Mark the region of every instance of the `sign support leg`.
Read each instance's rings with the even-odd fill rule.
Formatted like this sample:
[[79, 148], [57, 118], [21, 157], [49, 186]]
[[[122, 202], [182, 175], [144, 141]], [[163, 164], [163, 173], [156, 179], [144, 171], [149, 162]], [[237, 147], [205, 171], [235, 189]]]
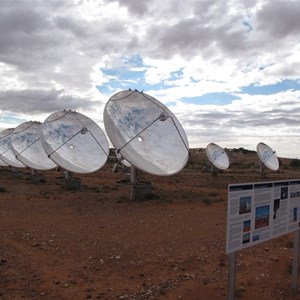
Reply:
[[135, 193], [137, 178], [137, 168], [136, 170], [135, 166], [131, 165], [131, 177], [130, 182], [131, 180], [131, 185], [130, 200], [135, 200], [135, 195], [136, 197]]
[[235, 252], [228, 254], [229, 264], [228, 270], [229, 268], [228, 279], [228, 300], [234, 300], [235, 293], [236, 277], [236, 252]]
[[293, 294], [297, 294], [298, 288], [298, 276], [299, 258], [299, 248], [300, 234], [300, 230], [298, 230], [294, 232], [293, 249], [293, 255], [292, 274], [292, 282], [291, 287]]

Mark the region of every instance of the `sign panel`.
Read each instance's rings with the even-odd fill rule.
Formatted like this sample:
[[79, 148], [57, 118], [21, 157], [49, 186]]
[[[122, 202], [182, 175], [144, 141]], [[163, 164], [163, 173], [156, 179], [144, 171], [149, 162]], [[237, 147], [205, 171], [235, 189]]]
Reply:
[[227, 227], [226, 250], [227, 254], [234, 252], [296, 230], [300, 228], [300, 179], [289, 180], [270, 182], [260, 182], [241, 184], [229, 184], [228, 189]]

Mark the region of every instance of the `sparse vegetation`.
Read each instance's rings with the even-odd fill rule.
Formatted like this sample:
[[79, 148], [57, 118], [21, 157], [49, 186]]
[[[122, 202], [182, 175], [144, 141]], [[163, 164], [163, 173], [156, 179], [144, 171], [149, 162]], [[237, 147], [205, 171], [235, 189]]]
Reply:
[[8, 193], [10, 192], [5, 189], [6, 188], [1, 187], [0, 188], [0, 193]]
[[218, 196], [218, 192], [216, 192], [212, 191], [212, 192], [207, 193], [207, 196], [214, 197]]
[[43, 198], [49, 199], [50, 198], [50, 194], [54, 194], [48, 191], [41, 191], [40, 194]]
[[203, 202], [208, 205], [211, 205], [213, 202], [211, 198], [210, 197], [204, 196], [203, 198]]
[[242, 298], [245, 292], [246, 291], [244, 287], [240, 286], [242, 287], [240, 287], [237, 289], [236, 289], [235, 293], [235, 297], [238, 298]]
[[155, 200], [160, 199], [160, 196], [154, 193], [150, 192], [151, 193], [147, 193], [144, 197], [144, 200]]
[[102, 189], [98, 187], [93, 186], [95, 187], [90, 187], [89, 190], [96, 193], [101, 193], [102, 191]]
[[300, 159], [292, 159], [290, 162], [290, 166], [296, 168], [300, 168]]
[[208, 205], [222, 201], [221, 198], [217, 197], [219, 196], [219, 193], [214, 191], [210, 191], [212, 192], [209, 192], [203, 195], [202, 198], [203, 202]]
[[287, 247], [285, 248], [292, 249], [294, 245], [293, 246], [293, 242], [294, 241], [291, 240], [287, 241], [286, 246]]
[[117, 190], [117, 187], [111, 187], [106, 185], [104, 186], [91, 186], [83, 185], [84, 189], [91, 191], [95, 193], [107, 193], [111, 190]]

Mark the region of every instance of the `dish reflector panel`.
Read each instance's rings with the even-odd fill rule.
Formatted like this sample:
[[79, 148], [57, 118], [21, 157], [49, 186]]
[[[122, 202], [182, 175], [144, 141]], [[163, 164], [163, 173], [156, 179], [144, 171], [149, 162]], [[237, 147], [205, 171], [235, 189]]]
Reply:
[[211, 143], [207, 145], [206, 150], [206, 154], [209, 160], [216, 168], [224, 170], [228, 168], [229, 166], [229, 159], [227, 154], [223, 148], [222, 148], [218, 145], [214, 143]]
[[59, 111], [49, 116], [42, 125], [42, 144], [48, 156], [58, 165], [68, 171], [78, 173], [88, 173], [95, 172], [103, 166], [107, 160], [109, 151], [107, 139], [100, 127], [92, 120], [86, 116], [77, 112], [71, 111]]
[[25, 165], [33, 169], [38, 170], [49, 170], [55, 168], [57, 165], [50, 159], [48, 157], [42, 145], [41, 140], [41, 122], [36, 122], [31, 121], [20, 124], [14, 131], [11, 140], [12, 150], [17, 158], [19, 160]]
[[156, 99], [142, 92], [128, 90], [116, 93], [108, 101], [104, 109], [104, 122], [107, 134], [116, 149], [121, 155], [126, 160], [140, 170], [156, 175], [171, 175], [176, 173], [183, 169], [187, 162], [189, 153], [188, 142], [186, 135], [180, 123], [171, 111]]
[[14, 152], [13, 154], [11, 143], [11, 139], [14, 131], [13, 127], [8, 129], [4, 130], [0, 133], [0, 156], [1, 160], [9, 166], [20, 168], [26, 167], [23, 163], [16, 158]]
[[264, 143], [261, 142], [257, 144], [257, 153], [262, 163], [268, 168], [275, 171], [278, 170], [279, 166], [279, 162], [275, 151], [267, 145]]

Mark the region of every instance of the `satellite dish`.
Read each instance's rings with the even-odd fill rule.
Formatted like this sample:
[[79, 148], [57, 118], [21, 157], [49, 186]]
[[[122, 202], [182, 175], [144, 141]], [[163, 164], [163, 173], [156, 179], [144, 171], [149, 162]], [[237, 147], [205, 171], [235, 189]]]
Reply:
[[210, 162], [217, 168], [223, 170], [227, 169], [229, 166], [229, 159], [227, 154], [223, 148], [222, 148], [218, 145], [214, 143], [211, 143], [207, 145], [206, 150], [206, 154]]
[[261, 142], [257, 144], [257, 153], [260, 160], [266, 167], [274, 171], [278, 170], [279, 166], [279, 162], [275, 151], [267, 145], [264, 143]]
[[176, 173], [183, 169], [187, 162], [189, 153], [188, 142], [186, 135], [181, 125], [172, 112], [164, 105], [154, 98], [142, 92], [135, 90], [128, 90], [119, 92], [113, 95], [106, 104], [104, 111], [104, 124], [108, 135], [114, 146], [123, 158], [138, 169], [154, 175], [171, 175]]
[[25, 165], [33, 169], [38, 170], [49, 170], [55, 168], [57, 165], [50, 159], [48, 157], [42, 145], [41, 140], [41, 123], [37, 122], [29, 121], [30, 122], [25, 122], [16, 127], [13, 133], [11, 140], [12, 149], [17, 159], [21, 161]]
[[23, 163], [16, 158], [14, 153], [13, 153], [11, 144], [11, 140], [14, 130], [14, 128], [8, 128], [10, 129], [3, 130], [0, 134], [0, 157], [3, 162], [9, 166], [15, 167], [18, 168], [22, 168], [26, 167]]
[[101, 128], [92, 120], [86, 116], [77, 112], [69, 110], [69, 111], [64, 110], [52, 114], [46, 119], [42, 125], [42, 131], [41, 142], [49, 158], [50, 158], [58, 165], [68, 171], [78, 173], [89, 173], [97, 171], [104, 165], [107, 160], [109, 152], [108, 142]]

